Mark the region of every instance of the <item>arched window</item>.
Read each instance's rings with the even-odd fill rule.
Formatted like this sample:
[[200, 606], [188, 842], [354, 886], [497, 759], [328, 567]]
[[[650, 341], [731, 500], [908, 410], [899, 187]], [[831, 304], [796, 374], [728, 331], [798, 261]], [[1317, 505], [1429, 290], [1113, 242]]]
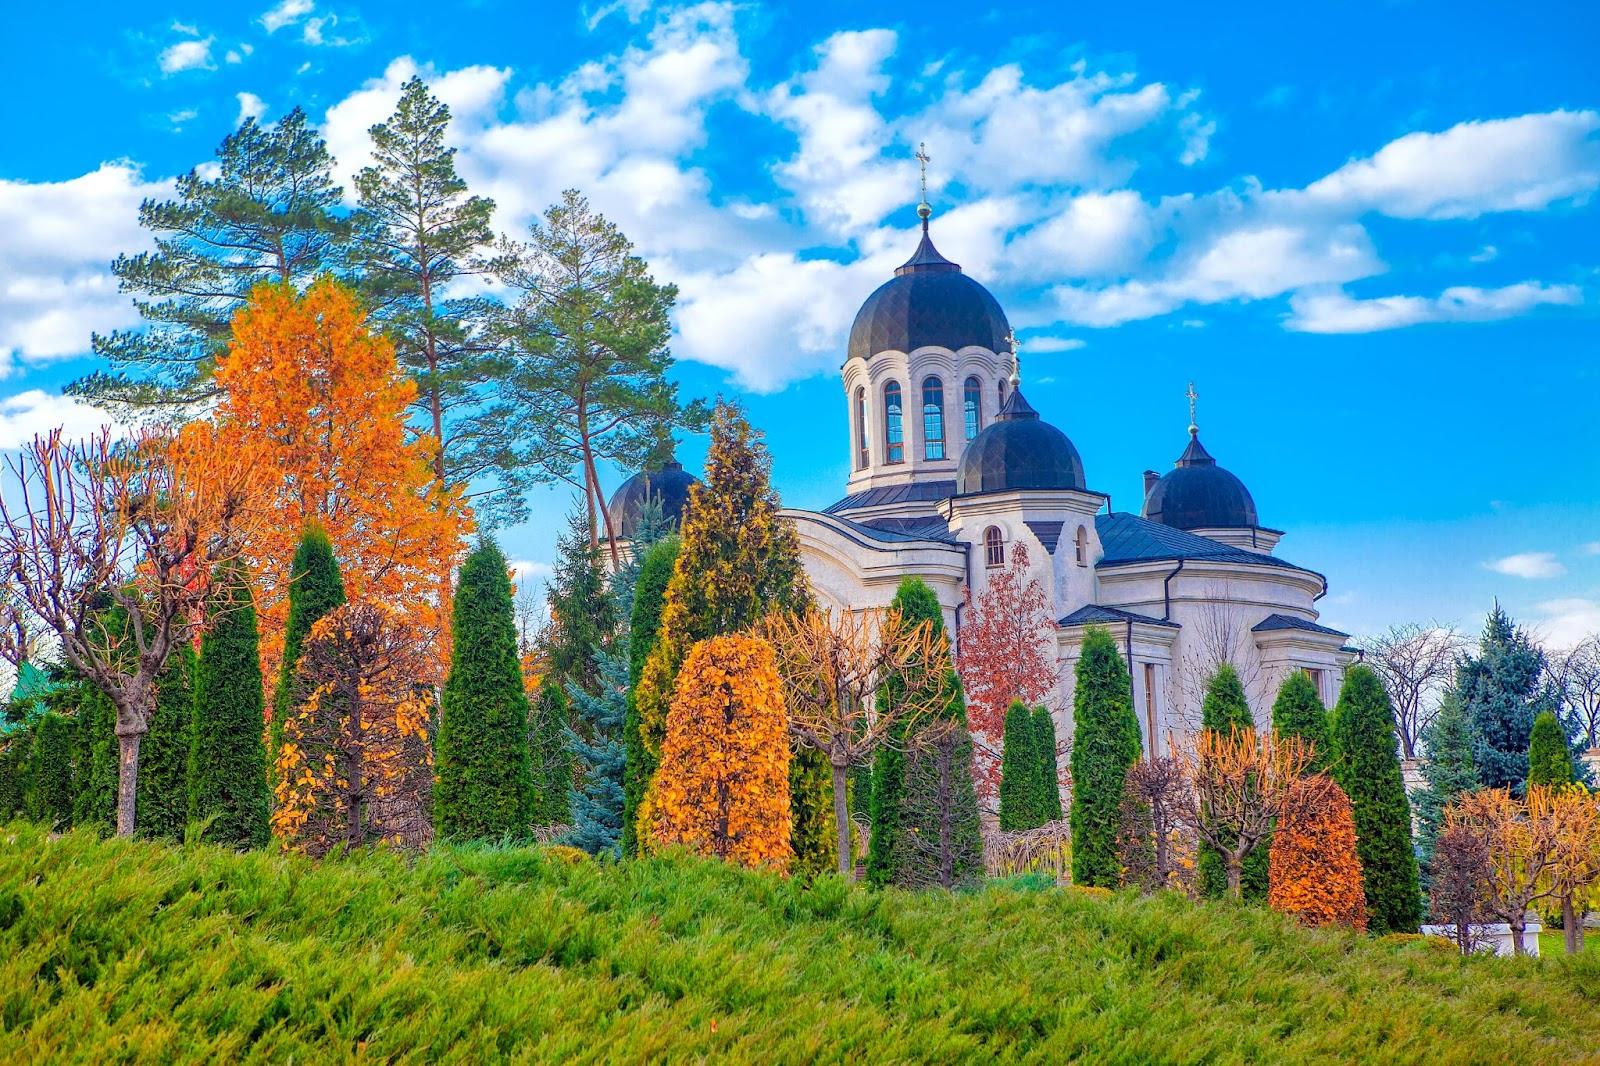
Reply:
[[886, 384], [883, 389], [885, 421], [884, 427], [885, 437], [885, 462], [892, 464], [904, 462], [903, 421], [902, 414], [903, 410], [901, 389], [898, 383], [891, 381]]
[[855, 394], [856, 449], [856, 469], [865, 469], [870, 462], [866, 418], [866, 397], [864, 387], [858, 387]]
[[1007, 394], [1007, 382], [1003, 379], [997, 382], [997, 393], [999, 406], [1003, 407]]
[[926, 460], [940, 460], [945, 459], [944, 396], [941, 378], [930, 376], [924, 380], [922, 387], [924, 449]]
[[981, 393], [982, 389], [980, 380], [976, 376], [965, 379], [963, 393], [964, 434], [966, 440], [973, 440], [981, 428]]
[[1080, 566], [1086, 566], [1088, 562], [1088, 538], [1086, 527], [1079, 525], [1076, 535], [1076, 563]]
[[995, 568], [1003, 566], [1005, 561], [1003, 540], [1001, 530], [995, 526], [989, 526], [984, 533], [984, 541], [985, 563], [988, 568]]

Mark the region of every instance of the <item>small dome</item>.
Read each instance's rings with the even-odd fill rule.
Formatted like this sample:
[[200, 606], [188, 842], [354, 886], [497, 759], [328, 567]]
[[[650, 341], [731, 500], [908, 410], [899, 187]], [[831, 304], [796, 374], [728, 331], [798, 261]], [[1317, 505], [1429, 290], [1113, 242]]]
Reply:
[[699, 480], [686, 472], [680, 462], [668, 461], [660, 471], [637, 473], [624, 482], [612, 496], [608, 506], [610, 520], [617, 537], [623, 540], [632, 540], [637, 532], [640, 515], [647, 501], [653, 497], [658, 500], [665, 520], [674, 527], [678, 525], [692, 486]]
[[924, 219], [923, 237], [913, 257], [895, 271], [895, 276], [872, 293], [859, 310], [850, 331], [847, 358], [868, 357], [889, 349], [908, 353], [924, 345], [938, 345], [954, 351], [975, 344], [996, 353], [1009, 350], [1010, 326], [996, 299], [979, 283], [963, 273], [959, 265], [945, 259], [932, 244]]
[[1190, 443], [1171, 471], [1158, 479], [1147, 492], [1144, 509], [1145, 519], [1183, 530], [1218, 528], [1254, 528], [1259, 526], [1258, 514], [1252, 496], [1239, 478], [1219, 465], [1198, 441], [1198, 431], [1191, 428]]
[[1084, 490], [1086, 486], [1083, 464], [1076, 448], [1063, 432], [1042, 420], [1026, 400], [1020, 388], [1014, 386], [994, 422], [980, 432], [964, 449], [957, 473], [956, 493], [962, 495], [1011, 490]]

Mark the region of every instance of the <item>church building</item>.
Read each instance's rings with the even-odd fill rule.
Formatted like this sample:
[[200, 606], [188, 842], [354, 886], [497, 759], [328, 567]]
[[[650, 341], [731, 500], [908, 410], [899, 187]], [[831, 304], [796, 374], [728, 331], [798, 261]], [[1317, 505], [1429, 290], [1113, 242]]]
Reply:
[[[1020, 384], [1017, 346], [1004, 312], [991, 293], [936, 250], [929, 233], [930, 207], [922, 203], [922, 239], [910, 258], [863, 303], [850, 331], [841, 380], [849, 417], [850, 475], [841, 498], [820, 511], [790, 509], [814, 596], [828, 610], [887, 607], [902, 577], [919, 576], [935, 590], [958, 644], [964, 612], [1023, 547], [1029, 570], [1050, 596], [1059, 677], [1053, 709], [1062, 735], [1070, 735], [1074, 668], [1088, 625], [1110, 629], [1131, 669], [1134, 701], [1146, 750], [1164, 750], [1168, 731], [1182, 736], [1197, 727], [1203, 686], [1221, 661], [1236, 666], [1263, 727], [1278, 687], [1292, 670], [1306, 670], [1328, 706], [1337, 698], [1345, 667], [1356, 657], [1346, 634], [1319, 624], [1317, 603], [1328, 591], [1324, 576], [1275, 554], [1283, 532], [1263, 525], [1246, 485], [1207, 452], [1193, 423], [1172, 470], [1146, 473], [1142, 514], [1111, 511], [1107, 494], [1096, 491], [1073, 442], [1029, 403]], [[613, 522], [627, 538], [645, 498], [659, 494], [668, 513], [679, 511], [693, 478], [677, 466], [630, 479], [610, 501]]]

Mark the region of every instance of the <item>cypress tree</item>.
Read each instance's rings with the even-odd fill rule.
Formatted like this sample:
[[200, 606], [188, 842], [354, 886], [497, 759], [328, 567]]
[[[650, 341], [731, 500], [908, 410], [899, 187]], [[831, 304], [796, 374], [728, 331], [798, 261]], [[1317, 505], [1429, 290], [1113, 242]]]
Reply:
[[567, 727], [565, 740], [578, 766], [578, 785], [571, 785], [567, 804], [573, 826], [567, 842], [594, 855], [620, 856], [624, 797], [625, 750], [622, 735], [625, 712], [627, 663], [621, 656], [602, 651], [599, 657], [602, 685], [600, 694], [594, 696], [573, 685], [568, 690], [584, 729], [580, 731]]
[[1438, 835], [1442, 829], [1445, 810], [1462, 795], [1480, 787], [1473, 761], [1473, 739], [1470, 727], [1456, 690], [1452, 688], [1444, 696], [1437, 714], [1424, 731], [1421, 738], [1426, 757], [1420, 769], [1426, 783], [1414, 796], [1418, 825], [1418, 850], [1423, 887], [1431, 891], [1432, 866]]
[[263, 736], [264, 702], [256, 613], [244, 570], [237, 565], [224, 567], [217, 573], [209, 618], [194, 673], [194, 702], [188, 766], [188, 821], [210, 821], [203, 839], [236, 848], [262, 847], [268, 842], [270, 807]]
[[1234, 667], [1228, 663], [1222, 663], [1208, 682], [1202, 704], [1202, 727], [1226, 735], [1231, 729], [1254, 730], [1255, 724], [1242, 683]]
[[1422, 912], [1418, 870], [1410, 833], [1411, 811], [1404, 788], [1390, 702], [1378, 676], [1369, 667], [1358, 665], [1349, 669], [1329, 724], [1334, 753], [1332, 773], [1353, 804], [1370, 930], [1377, 933], [1417, 931]]
[[[869, 807], [870, 834], [866, 870], [868, 882], [881, 886], [896, 880], [895, 860], [898, 834], [901, 830], [907, 759], [903, 749], [906, 737], [901, 728], [874, 754]], [[908, 577], [901, 580], [890, 606], [910, 624], [926, 622], [936, 628], [938, 638], [943, 639], [942, 611], [933, 590], [919, 578]], [[888, 677], [878, 696], [879, 710], [889, 709], [905, 695], [905, 683], [903, 677]]]
[[623, 729], [626, 760], [624, 793], [625, 801], [622, 841], [623, 853], [630, 857], [637, 854], [636, 814], [648, 783], [656, 769], [655, 755], [644, 742], [635, 692], [646, 661], [657, 641], [667, 586], [672, 576], [681, 541], [674, 533], [663, 538], [645, 552], [639, 568], [630, 618], [629, 639], [629, 678], [628, 699]]
[[1036, 753], [1035, 733], [1031, 713], [1023, 702], [1015, 700], [1009, 708], [1005, 720], [1002, 747], [1001, 781], [999, 791], [999, 826], [1004, 831], [1012, 832], [1030, 829], [1042, 824], [1037, 784], [1039, 763]]
[[[569, 824], [573, 814], [570, 799], [574, 781], [572, 747], [569, 741], [572, 718], [572, 702], [577, 696], [570, 696], [552, 676], [545, 676], [537, 694], [530, 702], [529, 743], [532, 796], [530, 814], [531, 823], [535, 828]], [[589, 699], [603, 700], [603, 694]]]
[[72, 824], [74, 812], [73, 750], [75, 745], [76, 724], [73, 720], [55, 712], [47, 712], [36, 721], [32, 731], [32, 742], [27, 771], [26, 813], [29, 819], [64, 830]]
[[453, 646], [451, 667], [441, 695], [440, 721], [436, 741], [435, 827], [441, 837], [455, 839], [521, 837], [531, 825], [532, 777], [527, 728], [530, 711], [519, 662], [511, 587], [506, 559], [496, 544], [486, 540], [463, 563], [453, 607]]
[[818, 875], [837, 871], [837, 829], [832, 801], [832, 766], [826, 755], [818, 749], [798, 744], [790, 737], [790, 756], [788, 773], [790, 792], [790, 844], [794, 857], [791, 871], [805, 875]]
[[1489, 616], [1477, 656], [1466, 658], [1458, 668], [1456, 685], [1474, 736], [1474, 765], [1484, 788], [1509, 788], [1520, 794], [1524, 787], [1528, 769], [1528, 751], [1534, 718], [1547, 704], [1544, 685], [1545, 655], [1524, 630], [1517, 626], [1497, 603]]
[[1530, 733], [1529, 764], [1527, 781], [1530, 786], [1562, 786], [1572, 784], [1575, 780], [1574, 761], [1566, 733], [1554, 712], [1545, 709], [1536, 716]]
[[980, 881], [984, 873], [980, 815], [973, 775], [973, 743], [968, 729], [964, 698], [954, 669], [945, 678], [949, 697], [937, 722], [931, 724], [932, 740], [912, 746], [905, 768], [901, 826], [897, 835], [896, 882], [909, 888], [936, 885], [950, 889]]
[[273, 700], [273, 718], [269, 734], [269, 777], [276, 781], [275, 763], [282, 738], [283, 724], [292, 708], [295, 675], [307, 637], [315, 623], [346, 602], [346, 592], [330, 538], [322, 527], [313, 524], [305, 530], [297, 547], [291, 564], [284, 648]]
[[187, 779], [194, 700], [193, 680], [196, 658], [192, 644], [182, 643], [173, 649], [157, 681], [157, 699], [148, 732], [141, 744], [136, 804], [138, 832], [149, 837], [182, 841], [188, 817], [188, 794]]
[[1121, 870], [1117, 847], [1120, 812], [1128, 769], [1139, 759], [1141, 748], [1139, 725], [1132, 706], [1130, 675], [1110, 633], [1098, 626], [1086, 630], [1075, 672], [1074, 711], [1074, 739], [1070, 765], [1074, 785], [1071, 818], [1073, 881], [1078, 884], [1111, 888], [1117, 886]]
[[1327, 771], [1331, 744], [1328, 731], [1327, 713], [1316, 691], [1315, 685], [1304, 670], [1293, 670], [1281, 687], [1272, 709], [1272, 725], [1274, 733], [1282, 737], [1296, 737], [1306, 742], [1311, 748], [1312, 757], [1306, 771], [1307, 775]]
[[[1227, 736], [1234, 730], [1255, 730], [1255, 722], [1241, 681], [1234, 667], [1228, 663], [1221, 663], [1208, 683], [1202, 705], [1202, 728]], [[1267, 895], [1270, 860], [1270, 836], [1263, 840], [1245, 859], [1242, 872], [1242, 898], [1251, 901], [1264, 901]], [[1215, 849], [1202, 845], [1197, 860], [1198, 881], [1201, 893], [1207, 897], [1220, 898], [1227, 894], [1226, 860]]]
[[118, 775], [119, 743], [115, 734], [116, 710], [110, 699], [97, 686], [86, 680], [79, 680], [74, 687], [77, 695], [76, 724], [73, 734], [73, 825], [94, 828], [109, 832], [115, 828]]
[[1035, 732], [1035, 752], [1039, 759], [1039, 776], [1037, 784], [1041, 816], [1044, 822], [1057, 821], [1063, 817], [1059, 780], [1059, 768], [1056, 749], [1057, 739], [1053, 717], [1045, 706], [1038, 706], [1033, 709], [1033, 725]]
[[0, 824], [25, 814], [28, 782], [27, 770], [33, 739], [31, 727], [12, 727], [0, 739]]

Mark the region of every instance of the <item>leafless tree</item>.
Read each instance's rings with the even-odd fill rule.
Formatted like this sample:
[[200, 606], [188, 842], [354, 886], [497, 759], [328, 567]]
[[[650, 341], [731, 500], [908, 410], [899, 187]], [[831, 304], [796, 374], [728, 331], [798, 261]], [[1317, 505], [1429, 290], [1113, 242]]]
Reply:
[[1445, 828], [1438, 836], [1431, 867], [1430, 910], [1435, 921], [1452, 926], [1460, 954], [1469, 955], [1488, 942], [1484, 927], [1492, 918], [1488, 903], [1493, 872], [1487, 843], [1483, 835], [1463, 824]]
[[1378, 673], [1391, 700], [1403, 757], [1416, 758], [1423, 732], [1436, 715], [1441, 695], [1453, 679], [1458, 661], [1467, 647], [1467, 639], [1451, 626], [1435, 622], [1427, 625], [1412, 623], [1393, 626], [1385, 632], [1359, 641], [1366, 663]]
[[1179, 886], [1176, 880], [1178, 869], [1175, 839], [1180, 830], [1178, 815], [1189, 787], [1180, 762], [1173, 757], [1156, 756], [1138, 761], [1127, 773], [1119, 821], [1118, 849], [1124, 870], [1123, 882], [1150, 891]]
[[1222, 664], [1230, 664], [1238, 675], [1252, 709], [1264, 705], [1268, 695], [1265, 690], [1271, 680], [1263, 675], [1259, 654], [1250, 631], [1225, 604], [1231, 597], [1229, 585], [1209, 585], [1204, 591], [1205, 600], [1186, 623], [1182, 669], [1173, 680], [1182, 690], [1174, 693], [1182, 722], [1191, 734], [1201, 728], [1201, 711], [1207, 685]]
[[1548, 656], [1548, 670], [1552, 687], [1560, 698], [1564, 714], [1578, 726], [1583, 747], [1590, 750], [1600, 746], [1600, 634], [1586, 637], [1571, 649], [1550, 652]]

